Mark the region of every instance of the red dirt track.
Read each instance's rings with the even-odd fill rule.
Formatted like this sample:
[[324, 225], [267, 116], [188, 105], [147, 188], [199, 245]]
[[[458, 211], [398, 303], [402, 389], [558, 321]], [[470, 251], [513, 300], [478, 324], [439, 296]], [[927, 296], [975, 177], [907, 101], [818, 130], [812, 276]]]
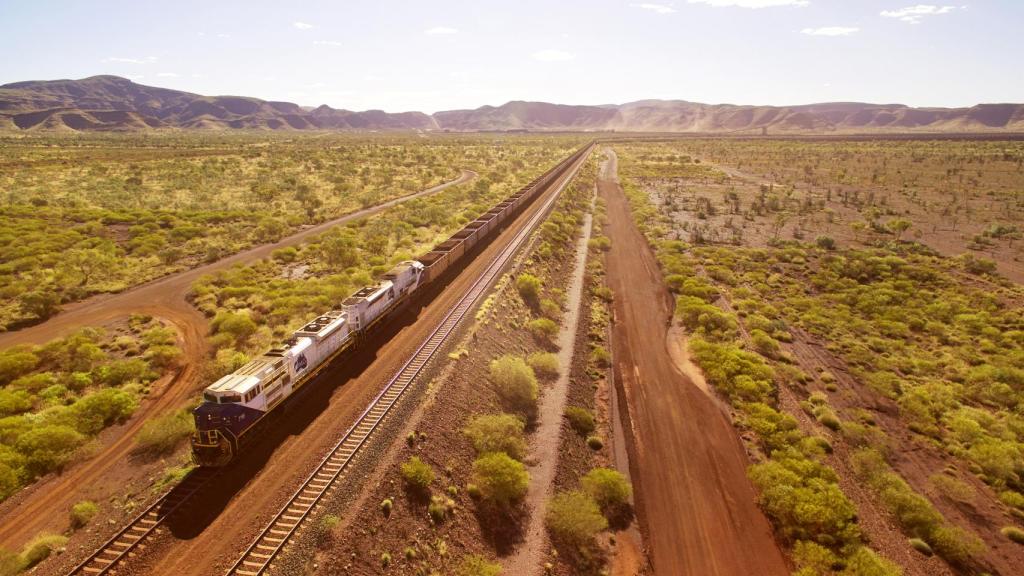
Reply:
[[769, 523], [756, 503], [756, 494], [747, 477], [748, 456], [727, 416], [687, 377], [678, 370], [668, 351], [668, 326], [672, 311], [672, 300], [664, 285], [654, 254], [634, 224], [629, 205], [615, 177], [616, 164], [613, 154], [599, 182], [600, 193], [608, 205], [607, 233], [612, 241], [607, 262], [608, 282], [614, 293], [614, 350], [616, 379], [625, 391], [631, 430], [631, 476], [636, 486], [638, 514], [650, 552], [655, 574], [662, 576], [771, 576], [791, 573], [774, 537]]
[[6, 501], [0, 509], [0, 546], [16, 549], [41, 531], [61, 532], [66, 526], [68, 508], [87, 494], [89, 498], [109, 497], [110, 487], [98, 487], [100, 482], [125, 464], [134, 446], [134, 437], [148, 418], [181, 407], [200, 387], [200, 367], [207, 354], [207, 319], [185, 299], [192, 284], [202, 275], [269, 256], [276, 249], [297, 244], [334, 226], [375, 214], [409, 199], [439, 192], [451, 186], [470, 181], [477, 176], [473, 171], [464, 170], [458, 179], [349, 214], [303, 230], [272, 244], [261, 245], [210, 264], [161, 278], [116, 294], [102, 294], [68, 306], [63, 312], [40, 324], [0, 335], [0, 348], [23, 344], [41, 344], [84, 326], [100, 326], [133, 313], [146, 314], [163, 319], [176, 329], [182, 353], [179, 370], [162, 378], [153, 384], [150, 393], [128, 423], [106, 431], [100, 437], [102, 447], [96, 455], [56, 476], [51, 475]]

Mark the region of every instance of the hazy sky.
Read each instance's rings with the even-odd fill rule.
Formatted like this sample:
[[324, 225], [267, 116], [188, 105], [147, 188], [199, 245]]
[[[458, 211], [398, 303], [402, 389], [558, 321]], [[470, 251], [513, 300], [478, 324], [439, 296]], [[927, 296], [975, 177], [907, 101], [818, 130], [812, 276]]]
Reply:
[[840, 100], [958, 107], [983, 102], [1024, 102], [1024, 0], [970, 0], [970, 4], [918, 4], [903, 0], [695, 0], [657, 1], [411, 0], [347, 1], [177, 0], [164, 2], [93, 0], [0, 0], [0, 83], [32, 79], [79, 78], [99, 74], [125, 75], [139, 82], [207, 94], [235, 94], [341, 108], [432, 111], [503, 103], [514, 98], [573, 104], [619, 103], [646, 98], [682, 99], [707, 103], [792, 104]]

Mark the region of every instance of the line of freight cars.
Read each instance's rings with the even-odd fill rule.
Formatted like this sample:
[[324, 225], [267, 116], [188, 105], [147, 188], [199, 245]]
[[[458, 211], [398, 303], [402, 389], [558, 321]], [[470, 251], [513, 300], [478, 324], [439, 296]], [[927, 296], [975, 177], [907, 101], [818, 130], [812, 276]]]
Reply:
[[338, 309], [325, 312], [308, 322], [289, 338], [232, 373], [221, 378], [204, 390], [203, 401], [193, 412], [196, 430], [191, 440], [193, 457], [198, 465], [211, 467], [224, 466], [260, 436], [260, 431], [271, 422], [270, 415], [335, 359], [356, 345], [370, 331], [407, 302], [424, 286], [433, 282], [462, 261], [473, 248], [485, 242], [550, 184], [566, 172], [590, 148], [589, 144], [500, 203], [416, 261], [404, 261], [384, 275], [378, 283], [362, 288], [343, 301]]

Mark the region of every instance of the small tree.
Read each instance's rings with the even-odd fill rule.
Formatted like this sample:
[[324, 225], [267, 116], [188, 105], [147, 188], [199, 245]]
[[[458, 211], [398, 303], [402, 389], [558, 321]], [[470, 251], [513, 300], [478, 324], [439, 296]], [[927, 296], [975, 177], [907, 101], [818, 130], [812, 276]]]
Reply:
[[903, 219], [896, 219], [888, 222], [886, 226], [893, 234], [897, 242], [899, 242], [902, 235], [913, 225], [910, 221]]
[[521, 499], [526, 494], [529, 484], [529, 475], [523, 464], [513, 459], [503, 452], [484, 454], [473, 463], [473, 473], [474, 483], [477, 487], [482, 498], [499, 506], [505, 507]]

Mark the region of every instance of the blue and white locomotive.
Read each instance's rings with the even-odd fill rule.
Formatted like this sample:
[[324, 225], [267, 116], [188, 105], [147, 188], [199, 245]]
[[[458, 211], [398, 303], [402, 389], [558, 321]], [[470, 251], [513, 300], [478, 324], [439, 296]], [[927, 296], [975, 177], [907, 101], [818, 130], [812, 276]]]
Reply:
[[253, 432], [274, 409], [308, 382], [334, 359], [357, 343], [360, 337], [404, 303], [421, 283], [424, 267], [419, 261], [404, 261], [386, 274], [378, 284], [362, 288], [344, 300], [340, 309], [327, 312], [310, 321], [279, 346], [265, 352], [236, 371], [221, 378], [204, 390], [203, 403], [193, 411], [197, 431], [192, 438], [192, 448], [195, 461], [201, 466], [222, 466], [231, 461], [241, 448], [255, 436]]

